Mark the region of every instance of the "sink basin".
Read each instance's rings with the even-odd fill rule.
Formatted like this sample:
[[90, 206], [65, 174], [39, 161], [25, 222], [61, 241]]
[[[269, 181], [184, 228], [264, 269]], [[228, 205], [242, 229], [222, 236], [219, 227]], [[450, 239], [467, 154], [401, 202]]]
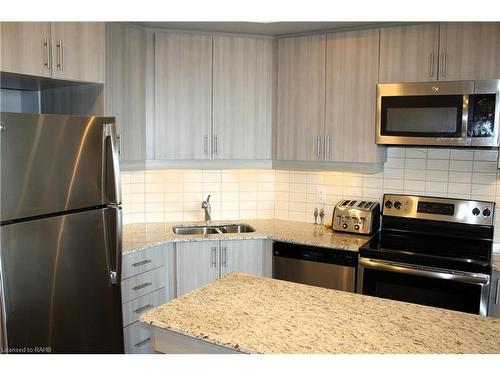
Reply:
[[254, 228], [247, 224], [229, 224], [231, 225], [207, 226], [174, 226], [172, 231], [176, 234], [185, 235], [197, 235], [219, 234], [242, 233], [248, 233], [255, 232]]

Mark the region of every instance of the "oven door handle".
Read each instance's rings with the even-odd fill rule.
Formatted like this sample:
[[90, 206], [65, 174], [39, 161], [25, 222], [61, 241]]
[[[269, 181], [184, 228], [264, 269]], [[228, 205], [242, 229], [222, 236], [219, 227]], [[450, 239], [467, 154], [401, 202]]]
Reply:
[[418, 276], [462, 282], [472, 284], [488, 284], [490, 280], [490, 275], [462, 272], [455, 272], [432, 268], [413, 266], [399, 263], [376, 260], [374, 260], [367, 258], [359, 258], [359, 265], [362, 267], [384, 271], [387, 271]]

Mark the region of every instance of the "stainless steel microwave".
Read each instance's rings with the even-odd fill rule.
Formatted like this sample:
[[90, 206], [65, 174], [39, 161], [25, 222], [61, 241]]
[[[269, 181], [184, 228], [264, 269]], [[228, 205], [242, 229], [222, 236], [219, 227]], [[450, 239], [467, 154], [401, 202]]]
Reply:
[[404, 145], [455, 146], [491, 147], [498, 147], [500, 80], [473, 81], [439, 82], [390, 84], [377, 84], [376, 144]]

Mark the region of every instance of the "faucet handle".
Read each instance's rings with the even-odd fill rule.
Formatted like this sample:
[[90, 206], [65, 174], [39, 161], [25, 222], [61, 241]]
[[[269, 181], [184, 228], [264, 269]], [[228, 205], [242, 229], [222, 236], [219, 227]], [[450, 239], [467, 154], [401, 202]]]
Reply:
[[207, 198], [206, 202], [210, 202], [209, 201], [211, 195], [209, 194]]

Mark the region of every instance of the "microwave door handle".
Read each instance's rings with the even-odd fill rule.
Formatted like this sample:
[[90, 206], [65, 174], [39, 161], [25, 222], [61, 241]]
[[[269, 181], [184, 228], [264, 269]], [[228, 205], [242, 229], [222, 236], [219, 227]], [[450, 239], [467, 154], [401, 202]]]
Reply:
[[442, 279], [473, 284], [489, 284], [489, 276], [469, 273], [462, 273], [458, 274], [450, 272], [446, 272], [443, 270], [432, 270], [425, 267], [419, 267], [419, 268], [401, 264], [383, 261], [374, 260], [367, 258], [360, 258], [359, 263], [360, 266], [367, 268], [404, 274], [408, 274], [417, 276], [421, 276], [429, 278]]
[[119, 156], [117, 146], [117, 137], [115, 133], [115, 129], [112, 123], [105, 123], [103, 130], [103, 181], [104, 187], [103, 191], [104, 197], [104, 203], [121, 204], [120, 174], [119, 171]]
[[467, 143], [471, 141], [470, 137], [468, 137], [468, 125], [469, 105], [469, 95], [464, 93], [463, 98], [463, 102], [462, 109], [463, 107], [462, 114], [462, 122], [461, 135], [463, 139], [467, 141]]

